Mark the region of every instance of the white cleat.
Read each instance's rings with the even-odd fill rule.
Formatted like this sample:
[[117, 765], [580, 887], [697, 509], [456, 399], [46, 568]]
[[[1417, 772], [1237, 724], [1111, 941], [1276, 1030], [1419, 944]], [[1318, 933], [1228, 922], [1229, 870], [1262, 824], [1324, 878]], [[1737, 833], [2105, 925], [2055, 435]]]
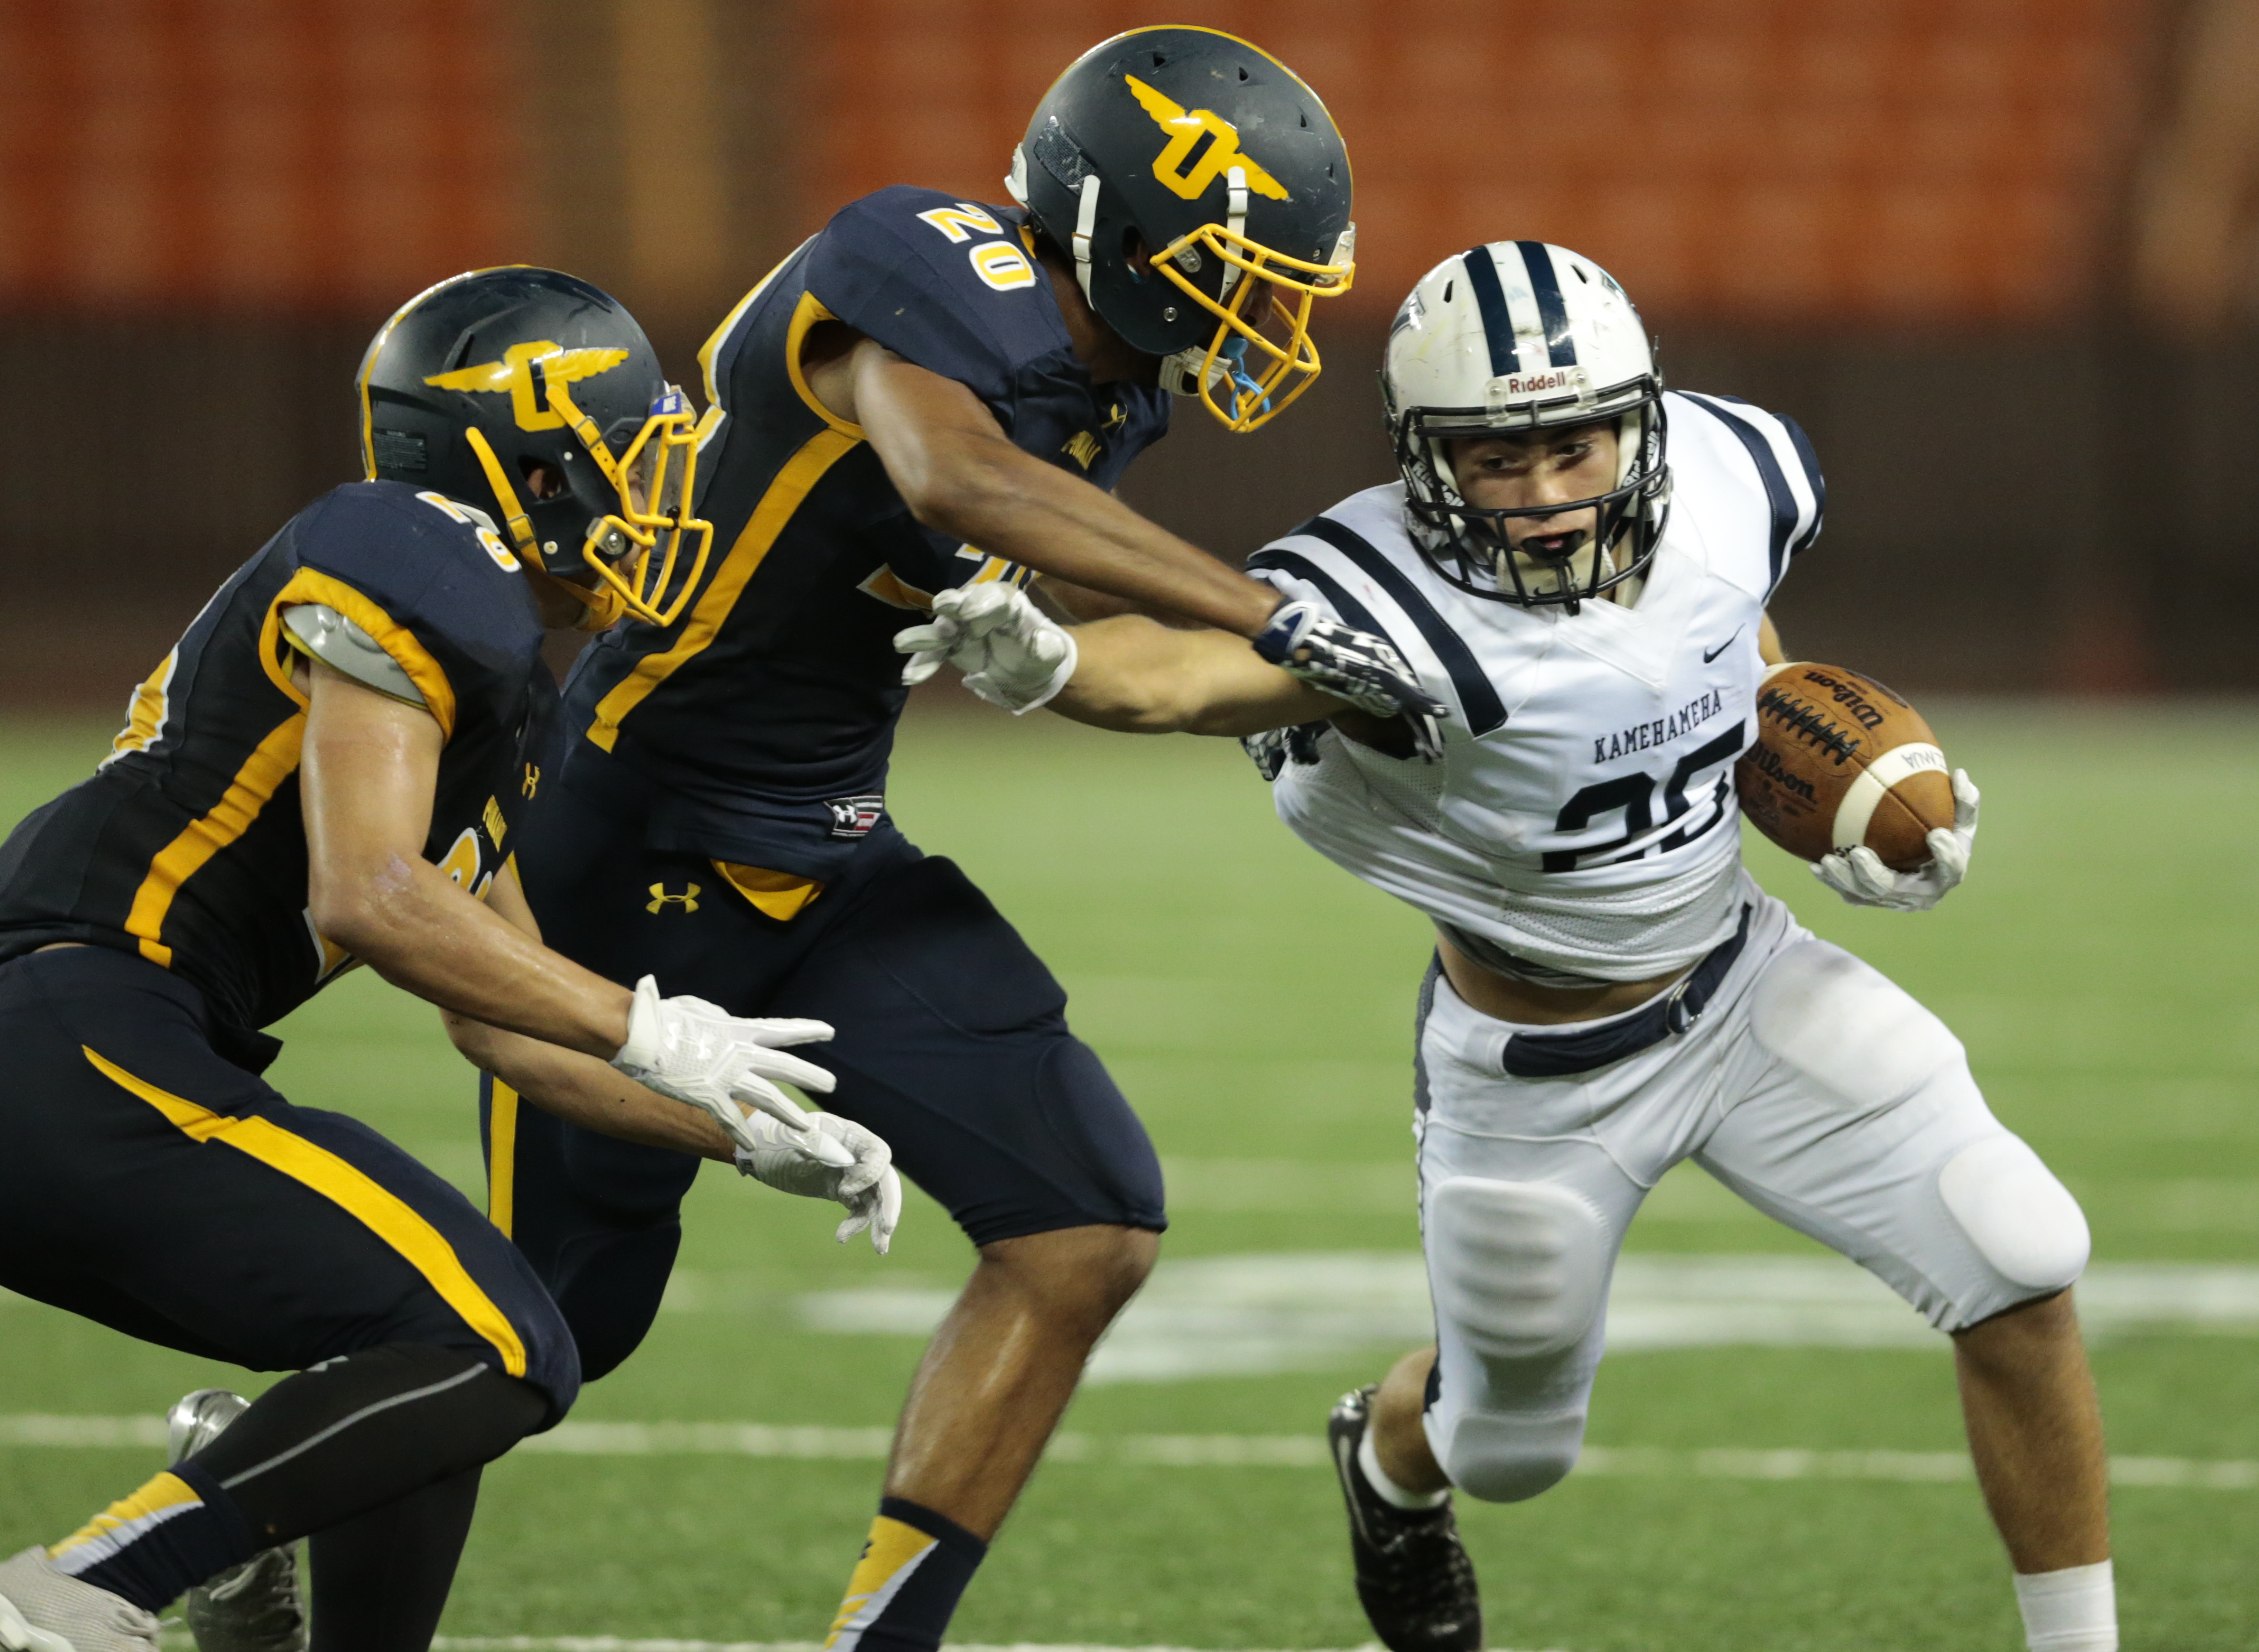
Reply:
[[[196, 1586], [183, 1597], [181, 1608], [200, 1652], [307, 1652], [309, 1634], [298, 1576], [296, 1543], [272, 1548]], [[224, 1389], [208, 1389], [189, 1394], [173, 1407], [168, 1418], [168, 1461], [176, 1463], [207, 1446], [249, 1407], [249, 1401]]]
[[7, 1652], [158, 1652], [158, 1618], [110, 1592], [53, 1570], [45, 1548], [34, 1546], [0, 1563], [0, 1648]]

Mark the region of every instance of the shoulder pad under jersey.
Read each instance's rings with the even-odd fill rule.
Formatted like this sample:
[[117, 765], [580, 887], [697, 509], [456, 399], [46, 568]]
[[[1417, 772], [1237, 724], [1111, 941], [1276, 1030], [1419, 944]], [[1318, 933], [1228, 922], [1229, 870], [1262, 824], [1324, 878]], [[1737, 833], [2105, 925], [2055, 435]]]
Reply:
[[351, 679], [390, 697], [423, 709], [426, 699], [400, 665], [360, 625], [325, 603], [295, 603], [282, 611], [282, 624], [293, 645]]

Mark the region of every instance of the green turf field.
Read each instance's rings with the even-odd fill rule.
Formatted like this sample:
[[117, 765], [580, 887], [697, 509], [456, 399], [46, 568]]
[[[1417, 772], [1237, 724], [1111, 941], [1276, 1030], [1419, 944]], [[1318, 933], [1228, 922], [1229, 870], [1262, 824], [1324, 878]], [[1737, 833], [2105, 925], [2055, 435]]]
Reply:
[[[1419, 920], [1302, 850], [1271, 817], [1261, 785], [1229, 744], [1131, 739], [978, 713], [915, 718], [904, 736], [891, 801], [912, 837], [966, 864], [1065, 979], [1079, 1028], [1107, 1057], [1150, 1123], [1179, 1191], [1167, 1258], [1410, 1250], [1407, 1029], [1426, 943]], [[2136, 711], [1935, 708], [1942, 739], [1986, 788], [1985, 836], [1972, 882], [1927, 917], [1849, 911], [1754, 838], [1750, 858], [1815, 929], [1860, 951], [1939, 1010], [1963, 1037], [1994, 1104], [2086, 1201], [2102, 1261], [2259, 1261], [2259, 1016], [2250, 1010], [2259, 866], [2234, 846], [2259, 808], [2259, 713], [2186, 707]], [[1461, 1508], [1486, 1588], [1493, 1646], [1692, 1652], [2020, 1647], [2004, 1564], [1970, 1485], [1686, 1473], [1583, 1473], [1529, 1506]], [[1335, 1492], [1322, 1469], [1165, 1458], [1149, 1435], [1306, 1435], [1343, 1387], [1378, 1375], [1391, 1350], [1379, 1345], [1285, 1373], [1094, 1387], [1068, 1419], [1082, 1450], [1043, 1469], [958, 1619], [964, 1641], [1229, 1648], [1350, 1647], [1370, 1638], [1350, 1591]], [[874, 1503], [876, 1462], [688, 1454], [522, 1456], [496, 1466], [445, 1628], [452, 1636], [602, 1634], [766, 1641], [820, 1639]], [[574, 1421], [885, 1427], [919, 1349], [916, 1335], [831, 1335], [807, 1328], [794, 1304], [806, 1293], [885, 1285], [947, 1288], [967, 1266], [967, 1248], [933, 1207], [915, 1197], [893, 1257], [831, 1246], [824, 1210], [710, 1172], [695, 1199], [683, 1264], [702, 1281], [624, 1371], [587, 1392]], [[1960, 1442], [1949, 1356], [1925, 1349], [1694, 1348], [1620, 1355], [1602, 1372], [1592, 1434], [1616, 1463], [1700, 1464], [1701, 1450], [1952, 1453]], [[357, 1112], [469, 1187], [479, 1183], [472, 1086], [424, 1007], [358, 975], [281, 1028], [291, 1047], [270, 1077], [298, 1100]], [[2115, 1500], [2127, 1646], [2200, 1652], [2259, 1643], [2259, 1488], [2126, 1485]], [[2172, 1334], [2119, 1336], [2096, 1354], [2116, 1454], [2219, 1463], [2259, 1459], [2259, 1339]], [[0, 1416], [155, 1414], [188, 1387], [244, 1378], [20, 1302], [0, 1306]], [[0, 1551], [59, 1535], [150, 1471], [148, 1448], [0, 1448]], [[1669, 1180], [1632, 1236], [1634, 1252], [1810, 1253], [1685, 1171]], [[104, 731], [61, 726], [0, 736], [0, 818], [11, 819], [85, 770]]]

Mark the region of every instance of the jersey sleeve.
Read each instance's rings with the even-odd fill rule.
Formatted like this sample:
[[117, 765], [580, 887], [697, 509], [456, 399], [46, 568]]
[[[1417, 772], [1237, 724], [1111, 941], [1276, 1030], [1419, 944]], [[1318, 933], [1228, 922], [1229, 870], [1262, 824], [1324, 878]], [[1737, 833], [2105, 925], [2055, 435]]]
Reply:
[[297, 568], [275, 600], [278, 608], [317, 603], [356, 625], [403, 673], [451, 737], [459, 717], [468, 715], [511, 715], [531, 661], [538, 657], [540, 627], [517, 559], [492, 530], [445, 497], [392, 483], [362, 483], [339, 488], [316, 503], [294, 526]]
[[1008, 404], [1021, 368], [1071, 345], [1044, 274], [1027, 253], [1012, 214], [926, 189], [896, 187], [859, 199], [837, 213], [809, 247], [805, 287], [833, 316], [921, 367], [965, 384], [987, 403]]
[[1825, 481], [1810, 440], [1793, 419], [1760, 409], [1736, 397], [1684, 392], [1679, 398], [1723, 429], [1726, 447], [1738, 449], [1755, 468], [1768, 516], [1766, 595], [1777, 589], [1794, 559], [1810, 548], [1822, 530], [1826, 497]]

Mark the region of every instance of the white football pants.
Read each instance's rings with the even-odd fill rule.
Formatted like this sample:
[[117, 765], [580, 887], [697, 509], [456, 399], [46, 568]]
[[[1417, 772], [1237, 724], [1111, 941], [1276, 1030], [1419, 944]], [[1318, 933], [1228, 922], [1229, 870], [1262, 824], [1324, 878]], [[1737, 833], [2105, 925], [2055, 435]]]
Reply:
[[1438, 1329], [1438, 1362], [1425, 1420], [1430, 1447], [1455, 1485], [1486, 1500], [1520, 1500], [1557, 1484], [1576, 1462], [1603, 1339], [1607, 1284], [1625, 1232], [1645, 1194], [1670, 1167], [1690, 1157], [1759, 1209], [1869, 1268], [1943, 1331], [1955, 1331], [2071, 1285], [2085, 1266], [2089, 1233], [2077, 1205], [2028, 1147], [1992, 1117], [1970, 1073], [1963, 1047], [1935, 1016], [1866, 964], [1798, 926], [1785, 907], [1743, 879], [1753, 911], [1747, 943], [1700, 1019], [1685, 1031], [1609, 1065], [1565, 1078], [1521, 1079], [1505, 1075], [1500, 1054], [1513, 1034], [1564, 1030], [1518, 1027], [1477, 1014], [1432, 970], [1423, 993], [1419, 1045], [1421, 1193], [1424, 1243]]

